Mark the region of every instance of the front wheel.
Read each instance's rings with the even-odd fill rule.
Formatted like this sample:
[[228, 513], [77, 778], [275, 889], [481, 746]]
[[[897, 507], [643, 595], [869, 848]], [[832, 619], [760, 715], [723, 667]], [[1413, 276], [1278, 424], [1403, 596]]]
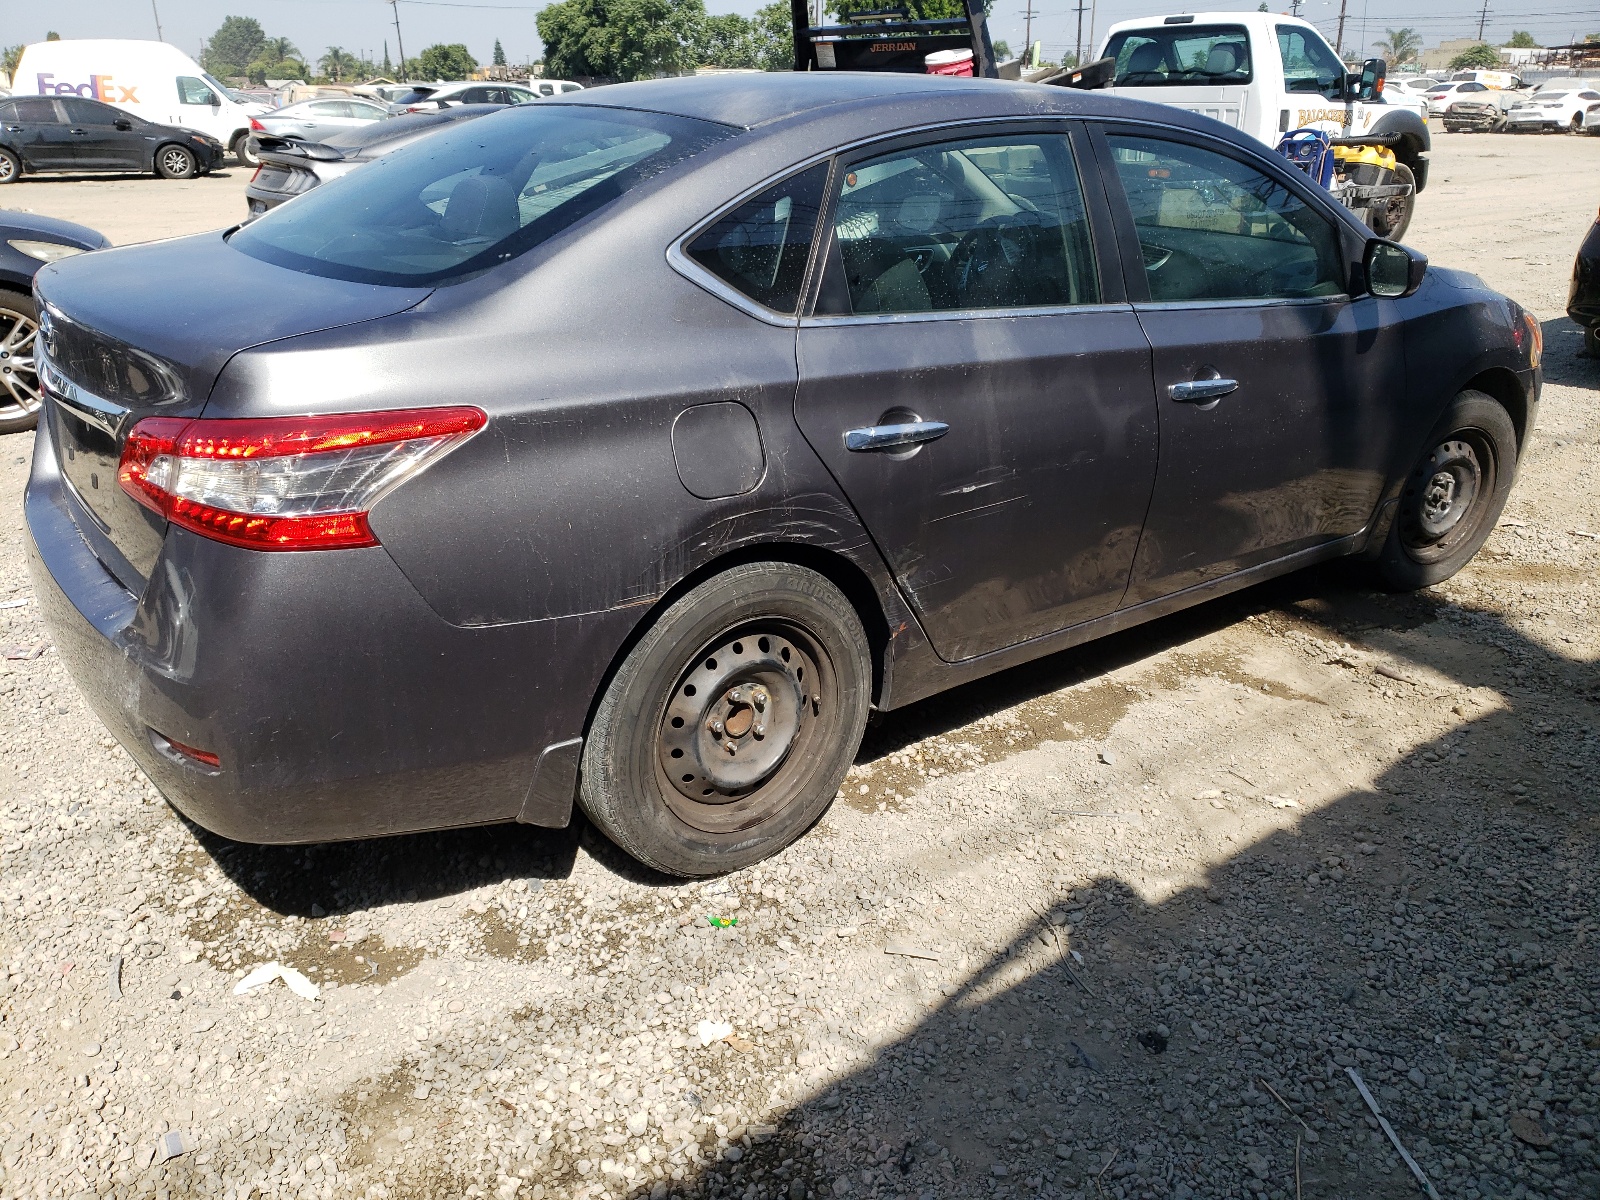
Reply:
[[155, 172], [162, 178], [174, 180], [188, 179], [194, 177], [198, 172], [198, 161], [195, 155], [185, 147], [173, 144], [160, 147], [155, 154]]
[[859, 748], [871, 700], [871, 655], [861, 622], [848, 600], [820, 573], [787, 563], [763, 562], [737, 566], [696, 587], [666, 610], [625, 658], [596, 710], [581, 759], [580, 804], [593, 823], [625, 852], [648, 866], [675, 876], [702, 877], [739, 869], [775, 854], [809, 829], [831, 802]]
[[1414, 590], [1448, 580], [1473, 558], [1492, 531], [1504, 507], [1514, 480], [1518, 448], [1515, 428], [1504, 407], [1485, 393], [1469, 390], [1458, 394], [1427, 440], [1427, 447], [1403, 485], [1396, 514], [1377, 565], [1383, 583], [1394, 590]]
[[35, 428], [42, 403], [34, 357], [38, 329], [36, 307], [31, 295], [0, 289], [0, 435]]
[[1393, 183], [1412, 185], [1410, 193], [1381, 201], [1367, 210], [1367, 223], [1379, 236], [1398, 241], [1404, 236], [1413, 214], [1416, 200], [1415, 176], [1410, 167], [1404, 163], [1397, 162], [1394, 171]]
[[9, 150], [0, 147], [0, 185], [17, 182], [22, 176], [23, 172], [22, 165], [19, 158]]

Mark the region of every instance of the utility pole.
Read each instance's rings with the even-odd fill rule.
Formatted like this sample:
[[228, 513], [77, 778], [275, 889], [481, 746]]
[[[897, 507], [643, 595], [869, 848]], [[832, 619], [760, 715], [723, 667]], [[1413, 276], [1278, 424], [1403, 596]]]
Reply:
[[1075, 54], [1075, 65], [1080, 67], [1083, 63], [1083, 17], [1087, 6], [1084, 0], [1079, 0], [1076, 8], [1077, 16], [1077, 30]]
[[151, 0], [157, 33], [157, 40], [160, 41], [164, 40], [156, 0]]
[[1342, 44], [1345, 27], [1347, 6], [1347, 0], [1340, 0], [1340, 9], [1338, 21], [1335, 51], [1342, 59], [1343, 48]]
[[1089, 48], [1089, 52], [1093, 52], [1095, 41], [1095, 31], [1097, 11], [1097, 4], [1098, 0], [1091, 0], [1090, 7], [1090, 29], [1088, 39], [1086, 44]]
[[1483, 41], [1484, 31], [1487, 16], [1490, 10], [1488, 0], [1484, 0], [1480, 13], [1480, 17], [1477, 36], [1479, 41]]
[[400, 82], [406, 82], [406, 71], [403, 41], [398, 13], [398, 0], [389, 0], [393, 13], [393, 22], [396, 29], [399, 54], [399, 64], [398, 73]]
[[1303, 0], [1291, 0], [1291, 16], [1298, 18]]
[[1027, 5], [1023, 14], [1025, 18], [1025, 46], [1023, 56], [1025, 60], [1031, 55], [1032, 42], [1031, 33], [1031, 24], [1034, 13], [1033, 0], [1027, 0]]

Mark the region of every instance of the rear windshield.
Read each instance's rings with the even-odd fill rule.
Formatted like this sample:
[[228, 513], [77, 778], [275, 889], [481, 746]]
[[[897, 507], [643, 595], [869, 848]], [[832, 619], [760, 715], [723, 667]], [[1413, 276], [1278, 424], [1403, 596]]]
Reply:
[[445, 282], [516, 258], [646, 180], [734, 132], [726, 127], [679, 117], [569, 105], [509, 109], [449, 127], [320, 186], [233, 233], [229, 244], [253, 257], [307, 273], [366, 283], [413, 287]]
[[1104, 56], [1117, 60], [1113, 87], [1197, 86], [1250, 83], [1252, 76], [1248, 34], [1244, 27], [1227, 25], [1177, 25], [1118, 32], [1109, 39]]

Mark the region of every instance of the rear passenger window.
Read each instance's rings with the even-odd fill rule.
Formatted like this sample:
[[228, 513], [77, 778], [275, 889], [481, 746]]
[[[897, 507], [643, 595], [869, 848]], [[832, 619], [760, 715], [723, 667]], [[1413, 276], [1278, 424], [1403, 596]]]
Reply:
[[827, 164], [819, 164], [759, 194], [716, 222], [689, 245], [687, 255], [707, 270], [753, 300], [780, 313], [792, 314], [797, 308], [827, 178]]
[[846, 288], [829, 290], [831, 308], [846, 291], [851, 313], [902, 313], [1093, 304], [1100, 296], [1083, 200], [1067, 139], [1060, 134], [953, 141], [918, 147], [850, 166], [842, 176], [835, 218], [835, 235]]
[[20, 98], [13, 101], [15, 112], [15, 118], [19, 123], [30, 124], [50, 124], [61, 123], [55, 103], [49, 99], [37, 98]]

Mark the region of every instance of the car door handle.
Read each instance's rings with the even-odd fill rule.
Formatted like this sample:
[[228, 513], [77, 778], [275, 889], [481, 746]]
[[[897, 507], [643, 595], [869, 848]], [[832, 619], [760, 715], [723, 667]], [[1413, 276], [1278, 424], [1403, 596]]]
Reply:
[[1236, 390], [1239, 386], [1236, 380], [1218, 377], [1212, 377], [1171, 384], [1167, 389], [1169, 397], [1176, 402], [1198, 404], [1202, 405], [1214, 402]]
[[88, 136], [88, 130], [78, 128], [72, 128], [68, 131], [75, 136]]
[[910, 423], [882, 425], [850, 429], [845, 434], [845, 446], [848, 451], [859, 452], [884, 451], [939, 439], [949, 431], [949, 424], [938, 421], [919, 421]]

